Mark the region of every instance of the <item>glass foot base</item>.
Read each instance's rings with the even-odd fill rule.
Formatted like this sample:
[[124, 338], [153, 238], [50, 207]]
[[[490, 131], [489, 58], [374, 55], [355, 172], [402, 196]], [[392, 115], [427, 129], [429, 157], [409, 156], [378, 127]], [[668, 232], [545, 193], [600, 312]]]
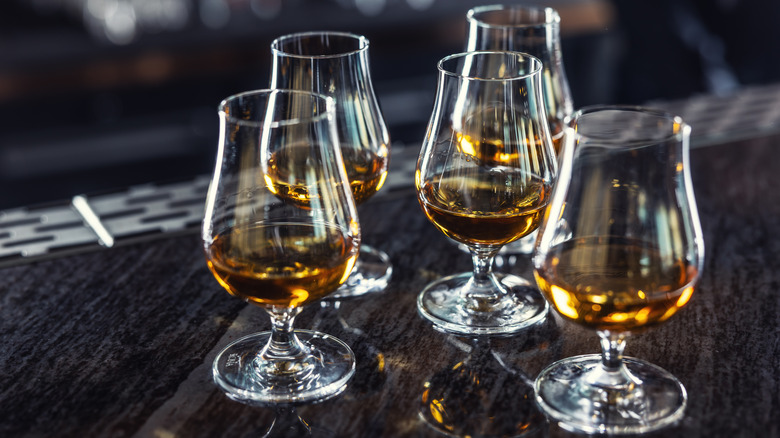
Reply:
[[505, 274], [495, 274], [496, 279], [509, 291], [504, 297], [489, 308], [479, 309], [469, 309], [459, 292], [470, 280], [472, 273], [464, 273], [443, 278], [427, 286], [418, 296], [417, 305], [419, 313], [434, 324], [434, 328], [444, 332], [459, 335], [507, 335], [516, 332], [543, 321], [548, 311], [548, 305], [539, 291], [527, 281], [519, 277]]
[[298, 379], [275, 379], [261, 376], [255, 360], [257, 353], [269, 342], [271, 331], [245, 336], [228, 345], [215, 359], [212, 370], [215, 383], [232, 399], [240, 402], [258, 405], [284, 403], [289, 404], [318, 402], [334, 396], [342, 392], [355, 370], [355, 357], [348, 345], [336, 338], [323, 333], [305, 330], [295, 330], [296, 336], [312, 353], [311, 370]]
[[[554, 363], [541, 372], [535, 382], [536, 400], [542, 411], [566, 430], [579, 433], [622, 434], [646, 433], [670, 426], [682, 419], [687, 401], [686, 389], [675, 377], [660, 367], [634, 358], [623, 358], [625, 369], [620, 372], [607, 373], [601, 366], [601, 355], [592, 354], [564, 359]], [[629, 377], [628, 384], [622, 379], [623, 375]], [[601, 383], [610, 380], [617, 383]]]
[[361, 245], [358, 259], [348, 279], [341, 287], [331, 294], [326, 297], [326, 299], [333, 300], [338, 300], [361, 296], [370, 293], [380, 292], [386, 288], [392, 275], [392, 265], [387, 254], [368, 245]]

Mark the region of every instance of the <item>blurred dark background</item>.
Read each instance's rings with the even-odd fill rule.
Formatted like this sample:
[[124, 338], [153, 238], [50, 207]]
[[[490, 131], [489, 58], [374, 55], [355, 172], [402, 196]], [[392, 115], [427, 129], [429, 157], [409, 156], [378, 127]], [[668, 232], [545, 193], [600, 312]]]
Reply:
[[[73, 195], [99, 193], [142, 183], [183, 180], [211, 172], [216, 148], [218, 102], [232, 93], [266, 87], [270, 68], [270, 41], [284, 33], [309, 30], [344, 30], [369, 37], [372, 78], [388, 124], [394, 148], [419, 148], [434, 99], [437, 60], [462, 49], [466, 31], [465, 14], [470, 7], [497, 1], [457, 0], [3, 0], [0, 4], [0, 209], [70, 199]], [[562, 18], [562, 41], [565, 66], [576, 107], [597, 103], [640, 103], [661, 99], [679, 99], [702, 93], [728, 94], [747, 86], [780, 81], [780, 2], [773, 0], [557, 0], [532, 2], [558, 9]]]

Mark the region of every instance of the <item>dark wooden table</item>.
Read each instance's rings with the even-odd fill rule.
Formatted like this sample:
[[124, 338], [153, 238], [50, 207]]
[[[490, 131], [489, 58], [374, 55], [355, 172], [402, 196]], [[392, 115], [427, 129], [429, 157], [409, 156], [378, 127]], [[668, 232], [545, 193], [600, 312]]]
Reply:
[[[296, 321], [299, 328], [316, 328], [341, 338], [353, 347], [359, 360], [356, 373], [344, 394], [319, 404], [277, 409], [242, 405], [226, 398], [211, 381], [211, 362], [218, 351], [239, 336], [270, 328], [266, 313], [226, 294], [207, 270], [196, 231], [110, 248], [0, 268], [0, 437], [262, 437], [276, 420], [273, 433], [301, 436], [299, 417], [310, 427], [313, 436], [360, 437], [437, 437], [440, 429], [464, 436], [567, 436], [558, 426], [549, 424], [535, 407], [530, 383], [541, 369], [558, 358], [599, 351], [596, 335], [550, 315], [545, 323], [506, 339], [465, 340], [437, 332], [416, 313], [416, 294], [431, 280], [470, 268], [470, 258], [437, 232], [422, 214], [410, 185], [385, 191], [360, 208], [365, 241], [388, 252], [396, 269], [387, 291], [355, 300], [311, 306]], [[693, 180], [706, 241], [706, 263], [700, 284], [688, 306], [665, 324], [629, 339], [626, 354], [648, 360], [678, 375], [689, 392], [689, 407], [680, 425], [648, 436], [657, 437], [780, 437], [780, 161], [780, 137], [771, 135], [692, 149]], [[525, 257], [505, 258], [497, 269], [530, 276], [530, 263]]]

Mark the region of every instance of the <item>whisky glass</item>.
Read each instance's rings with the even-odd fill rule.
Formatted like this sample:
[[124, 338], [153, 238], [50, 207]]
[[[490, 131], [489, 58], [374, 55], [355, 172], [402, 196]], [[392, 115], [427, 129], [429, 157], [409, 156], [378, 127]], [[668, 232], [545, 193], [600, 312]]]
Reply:
[[473, 259], [473, 272], [445, 277], [427, 286], [418, 297], [418, 309], [421, 315], [432, 322], [436, 328], [449, 333], [464, 335], [493, 335], [510, 334], [543, 320], [547, 312], [547, 305], [538, 290], [527, 281], [514, 275], [492, 273], [493, 259], [502, 246], [523, 237], [537, 228], [549, 199], [557, 167], [541, 95], [541, 61], [524, 53], [479, 51], [450, 55], [439, 62], [438, 88], [433, 111], [417, 163], [415, 181], [419, 202], [428, 219], [446, 236], [468, 247]]
[[[348, 177], [356, 203], [360, 206], [380, 190], [386, 179], [389, 161], [390, 139], [371, 81], [368, 56], [369, 42], [364, 36], [340, 32], [306, 32], [282, 36], [274, 40], [271, 45], [273, 60], [270, 83], [270, 87], [308, 91], [331, 96], [335, 101], [337, 130]], [[362, 243], [358, 260], [352, 273], [343, 286], [328, 298], [342, 299], [384, 290], [392, 275], [392, 266], [388, 254]]]
[[536, 280], [545, 297], [564, 319], [598, 331], [602, 349], [601, 354], [580, 355], [555, 362], [540, 373], [535, 382], [537, 401], [544, 412], [566, 429], [587, 433], [642, 433], [669, 426], [683, 417], [687, 398], [685, 388], [677, 378], [659, 367], [639, 359], [622, 356], [629, 334], [663, 323], [689, 302], [703, 266], [704, 245], [691, 182], [688, 155], [690, 128], [679, 117], [644, 107], [600, 106], [585, 108], [575, 114], [565, 140], [562, 169], [537, 239], [533, 263]]
[[219, 106], [220, 133], [215, 171], [208, 191], [202, 237], [208, 267], [221, 285], [231, 294], [265, 310], [271, 317], [271, 331], [249, 335], [230, 344], [218, 355], [213, 364], [213, 376], [216, 383], [231, 399], [254, 404], [316, 402], [342, 392], [355, 369], [354, 354], [345, 343], [324, 333], [293, 329], [293, 322], [304, 306], [333, 292], [345, 281], [357, 258], [360, 241], [360, 230], [355, 206], [336, 139], [333, 102], [329, 97], [291, 90], [257, 90], [228, 97]]
[[[539, 58], [542, 63], [542, 94], [554, 147], [556, 154], [560, 153], [564, 124], [573, 112], [573, 102], [563, 62], [560, 35], [560, 16], [554, 8], [518, 4], [514, 5], [495, 4], [476, 6], [467, 12], [466, 19], [468, 28], [465, 47], [465, 51], [490, 50], [505, 50], [523, 52]], [[504, 246], [500, 254], [532, 254], [537, 232], [535, 231], [525, 237]]]

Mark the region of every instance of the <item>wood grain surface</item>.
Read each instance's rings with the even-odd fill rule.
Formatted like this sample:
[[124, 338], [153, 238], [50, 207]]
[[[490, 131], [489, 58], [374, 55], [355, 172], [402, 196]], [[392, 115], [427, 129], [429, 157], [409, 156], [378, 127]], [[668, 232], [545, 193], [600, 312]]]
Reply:
[[[118, 247], [0, 269], [0, 437], [244, 437], [301, 436], [307, 426], [312, 436], [355, 437], [437, 437], [444, 431], [455, 436], [571, 436], [538, 413], [530, 384], [541, 369], [556, 359], [599, 351], [596, 334], [563, 321], [551, 313], [545, 323], [509, 338], [472, 340], [438, 333], [416, 313], [416, 296], [428, 282], [445, 275], [470, 270], [471, 261], [428, 222], [419, 207], [410, 181], [409, 187], [383, 193], [360, 208], [364, 241], [389, 253], [395, 267], [391, 285], [382, 293], [342, 302], [313, 304], [298, 317], [296, 327], [319, 329], [342, 339], [354, 348], [358, 361], [356, 373], [344, 394], [319, 404], [277, 408], [247, 406], [227, 399], [211, 381], [211, 362], [220, 349], [239, 336], [270, 328], [266, 313], [227, 294], [207, 271], [197, 232]], [[705, 236], [706, 261], [702, 279], [690, 303], [668, 322], [629, 339], [626, 353], [662, 366], [680, 378], [688, 390], [689, 404], [685, 418], [678, 426], [646, 436], [657, 437], [780, 437], [780, 161], [780, 137], [770, 137], [694, 149], [691, 154], [693, 180]], [[506, 257], [496, 269], [531, 277], [529, 261], [523, 257]]]

